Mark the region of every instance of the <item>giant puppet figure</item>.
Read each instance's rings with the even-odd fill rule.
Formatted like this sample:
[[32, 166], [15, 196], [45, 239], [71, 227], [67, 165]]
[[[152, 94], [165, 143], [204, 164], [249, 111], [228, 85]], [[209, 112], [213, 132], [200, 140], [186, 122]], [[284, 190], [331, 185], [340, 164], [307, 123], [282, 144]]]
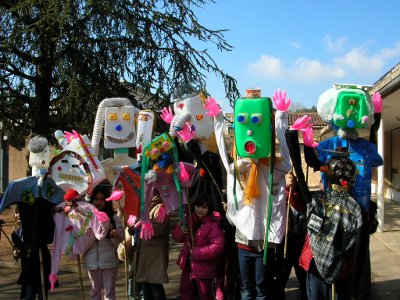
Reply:
[[[359, 136], [357, 129], [364, 128], [372, 124], [371, 129], [371, 141], [375, 141], [374, 137], [379, 126], [382, 108], [382, 98], [377, 92], [371, 97], [364, 86], [336, 85], [329, 89], [320, 96], [317, 107], [318, 112], [322, 119], [331, 125], [332, 129], [337, 130], [337, 135], [321, 142], [317, 145], [313, 142], [312, 131], [306, 120], [298, 120], [294, 129], [300, 129], [303, 133], [305, 146], [304, 150], [307, 164], [317, 170], [330, 159], [332, 155], [328, 150], [334, 150], [338, 147], [346, 147], [350, 153], [349, 157], [355, 164], [358, 171], [355, 179], [355, 183], [349, 192], [362, 208], [364, 218], [357, 262], [355, 276], [354, 294], [362, 300], [370, 293], [370, 279], [371, 273], [369, 255], [369, 222], [367, 217], [371, 200], [371, 174], [372, 168], [383, 165], [383, 159], [379, 154], [375, 144]], [[321, 174], [325, 189], [328, 187], [327, 175]]]
[[[262, 252], [265, 247], [264, 260], [265, 264], [267, 243], [281, 243], [284, 235], [286, 201], [285, 186], [285, 175], [290, 169], [289, 155], [284, 135], [288, 120], [287, 111], [290, 105], [290, 99], [286, 99], [286, 94], [279, 91], [274, 94], [273, 100], [277, 109], [274, 122], [274, 114], [272, 110], [272, 102], [270, 98], [261, 97], [261, 91], [255, 95], [250, 90], [247, 98], [240, 98], [235, 101], [234, 116], [235, 145], [233, 163], [229, 163], [228, 155], [224, 141], [223, 131], [224, 125], [222, 112], [215, 100], [211, 98], [207, 99], [205, 106], [210, 116], [214, 116], [215, 121], [214, 125], [217, 143], [222, 162], [227, 172], [227, 214], [236, 227], [236, 241], [242, 244], [256, 248]], [[275, 136], [279, 139], [280, 157], [275, 158]]]
[[83, 198], [87, 193], [91, 193], [94, 188], [105, 179], [105, 170], [95, 154], [87, 135], [80, 135], [77, 131], [67, 132], [63, 132], [58, 129], [54, 134], [62, 148], [61, 152], [53, 158], [50, 164], [49, 176], [54, 179], [57, 185], [65, 191], [64, 201], [56, 206], [54, 216], [55, 230], [52, 257], [51, 270], [49, 277], [51, 284], [51, 290], [53, 290], [57, 279], [57, 275], [61, 254], [65, 254], [71, 258], [75, 258], [84, 253], [90, 248], [95, 240], [105, 238], [108, 232], [109, 221], [107, 217], [96, 209], [93, 205], [84, 201]]
[[45, 138], [36, 136], [31, 139], [28, 144], [28, 148], [30, 152], [29, 159], [29, 163], [32, 168], [32, 176], [10, 182], [0, 202], [0, 212], [13, 203], [17, 203], [19, 209], [22, 228], [22, 236], [19, 237], [23, 243], [24, 250], [22, 254], [21, 265], [21, 274], [17, 282], [23, 286], [21, 290], [21, 298], [35, 297], [36, 293], [40, 295], [45, 299], [50, 286], [49, 280], [47, 279], [50, 272], [50, 263], [51, 259], [47, 244], [53, 243], [54, 227], [52, 212], [54, 206], [62, 201], [64, 192], [51, 178], [47, 176], [47, 171], [50, 161], [48, 142]]
[[133, 164], [136, 160], [128, 156], [128, 149], [136, 147], [136, 137], [135, 120], [138, 113], [139, 109], [133, 106], [129, 99], [125, 98], [107, 98], [102, 100], [98, 107], [92, 137], [92, 146], [95, 150], [95, 155], [99, 155], [99, 148], [103, 127], [104, 125], [104, 149], [114, 149], [114, 158], [107, 159], [102, 162], [105, 169], [107, 178], [112, 185], [114, 185], [118, 177], [121, 165], [122, 166]]
[[179, 137], [179, 141], [184, 143], [185, 149], [190, 151], [193, 157], [193, 162], [196, 168], [193, 178], [192, 186], [189, 191], [189, 197], [193, 197], [196, 194], [205, 193], [210, 195], [214, 206], [214, 210], [224, 214], [222, 202], [223, 198], [222, 191], [222, 175], [219, 155], [215, 153], [216, 149], [215, 136], [213, 122], [213, 118], [208, 115], [204, 106], [206, 98], [205, 94], [199, 91], [195, 91], [187, 95], [185, 95], [174, 98], [173, 108], [175, 115], [172, 112], [171, 108], [165, 108], [162, 110], [161, 117], [166, 123], [170, 124], [169, 134], [174, 137]]

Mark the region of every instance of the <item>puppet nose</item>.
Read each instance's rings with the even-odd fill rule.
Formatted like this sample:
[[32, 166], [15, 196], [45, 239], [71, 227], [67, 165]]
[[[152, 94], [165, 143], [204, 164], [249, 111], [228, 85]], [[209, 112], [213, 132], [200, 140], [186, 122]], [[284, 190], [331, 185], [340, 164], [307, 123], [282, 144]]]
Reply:
[[116, 131], [121, 131], [122, 129], [122, 125], [119, 124], [115, 127]]
[[347, 125], [348, 128], [354, 128], [354, 121], [352, 120], [348, 120]]

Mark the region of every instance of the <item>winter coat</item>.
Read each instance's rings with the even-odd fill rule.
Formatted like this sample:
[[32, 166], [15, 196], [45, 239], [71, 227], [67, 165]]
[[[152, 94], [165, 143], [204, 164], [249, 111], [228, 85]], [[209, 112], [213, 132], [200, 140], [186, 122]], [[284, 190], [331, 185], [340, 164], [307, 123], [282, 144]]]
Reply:
[[[224, 233], [221, 228], [219, 221], [221, 220], [221, 215], [215, 211], [213, 214], [207, 216], [200, 220], [201, 223], [199, 228], [193, 234], [193, 248], [191, 249], [191, 242], [190, 233], [184, 233], [179, 224], [173, 229], [172, 234], [173, 239], [177, 242], [184, 242], [182, 250], [178, 258], [177, 263], [180, 268], [183, 269], [187, 267], [191, 267], [191, 278], [215, 278], [223, 273], [223, 259], [222, 254], [224, 249], [225, 241]], [[196, 219], [196, 217], [193, 213], [192, 219]], [[191, 259], [191, 265], [188, 264], [189, 259]]]
[[152, 220], [154, 235], [150, 240], [139, 240], [138, 261], [137, 265], [136, 278], [136, 282], [159, 283], [157, 284], [168, 283], [168, 273], [167, 275], [169, 256], [169, 218], [166, 216], [163, 223], [159, 223], [155, 220]]
[[83, 256], [85, 267], [89, 270], [116, 268], [119, 266], [119, 261], [116, 250], [119, 242], [124, 239], [124, 229], [122, 224], [118, 216], [114, 214], [115, 227], [116, 233], [114, 239], [108, 235], [106, 238], [99, 240], [96, 239], [91, 247], [85, 252]]

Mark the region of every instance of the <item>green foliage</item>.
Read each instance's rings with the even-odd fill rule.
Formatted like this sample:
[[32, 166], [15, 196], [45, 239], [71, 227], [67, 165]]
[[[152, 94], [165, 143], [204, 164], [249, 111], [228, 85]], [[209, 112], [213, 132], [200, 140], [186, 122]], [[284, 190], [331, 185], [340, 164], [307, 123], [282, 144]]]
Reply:
[[[231, 102], [239, 96], [235, 80], [220, 69], [205, 47], [213, 46], [222, 51], [230, 51], [231, 47], [224, 39], [224, 30], [212, 30], [201, 25], [194, 12], [213, 0], [144, 0], [140, 1], [118, 0], [88, 1], [80, 0], [5, 0], [0, 2], [0, 121], [10, 134], [11, 145], [21, 146], [27, 136], [38, 134], [49, 137], [56, 129], [68, 130], [76, 129], [84, 133], [91, 133], [98, 102], [107, 97], [127, 97], [138, 107], [157, 109], [167, 105], [170, 96], [178, 85], [189, 84], [198, 89], [205, 89], [206, 73], [211, 72], [221, 77], [225, 87], [227, 97]], [[138, 94], [155, 96], [141, 99]]]

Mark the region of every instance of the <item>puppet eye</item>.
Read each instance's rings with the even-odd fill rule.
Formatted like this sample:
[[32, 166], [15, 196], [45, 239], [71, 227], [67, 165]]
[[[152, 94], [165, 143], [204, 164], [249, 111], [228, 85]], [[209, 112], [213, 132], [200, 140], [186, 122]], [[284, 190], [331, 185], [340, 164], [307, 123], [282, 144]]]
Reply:
[[128, 113], [123, 113], [122, 115], [122, 119], [125, 120], [130, 120], [130, 114]]
[[201, 114], [197, 114], [196, 117], [196, 119], [200, 121], [201, 120], [203, 119], [203, 115]]
[[237, 118], [237, 122], [241, 124], [247, 123], [248, 118], [248, 114], [244, 113], [242, 113], [238, 115]]
[[254, 124], [260, 124], [262, 120], [262, 114], [252, 114], [251, 117], [251, 122]]
[[110, 113], [109, 115], [109, 119], [110, 121], [114, 121], [117, 120], [117, 114], [115, 113]]

